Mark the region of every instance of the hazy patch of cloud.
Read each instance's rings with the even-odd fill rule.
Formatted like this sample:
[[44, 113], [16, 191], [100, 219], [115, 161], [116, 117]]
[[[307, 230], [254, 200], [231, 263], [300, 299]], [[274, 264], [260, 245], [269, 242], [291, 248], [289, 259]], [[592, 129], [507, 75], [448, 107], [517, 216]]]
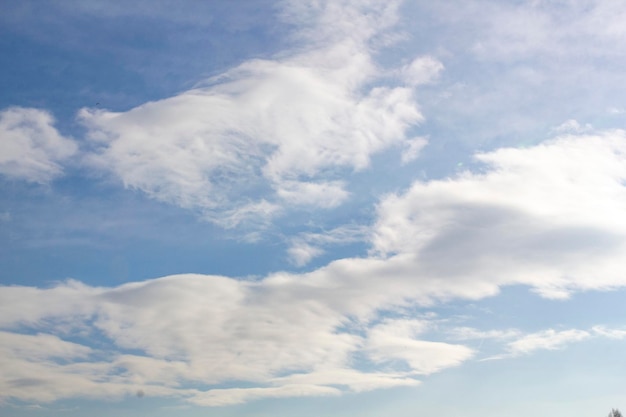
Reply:
[[469, 327], [456, 327], [458, 328], [453, 328], [448, 331], [449, 337], [453, 340], [463, 341], [481, 339], [487, 339], [504, 340], [514, 338], [520, 336], [521, 332], [516, 329], [494, 330], [481, 330]]
[[420, 340], [416, 337], [423, 331], [425, 325], [422, 321], [409, 319], [397, 319], [395, 320], [387, 320], [369, 329], [366, 345], [366, 352], [375, 362], [384, 363], [396, 360], [405, 361], [413, 372], [420, 375], [427, 375], [451, 367], [458, 365], [472, 357], [474, 353], [471, 349], [465, 346], [439, 342]]
[[608, 328], [605, 326], [598, 325], [593, 327], [591, 329], [594, 334], [600, 336], [606, 337], [610, 339], [622, 340], [622, 339], [626, 338], [626, 330], [622, 329], [616, 329]]
[[419, 156], [420, 152], [428, 143], [427, 139], [421, 137], [417, 137], [412, 139], [405, 142], [405, 148], [401, 156], [401, 160], [402, 164], [406, 164], [417, 159]]
[[345, 225], [333, 229], [317, 233], [313, 232], [300, 233], [295, 237], [291, 238], [288, 253], [291, 260], [296, 266], [304, 266], [313, 259], [325, 253], [324, 247], [339, 245], [343, 245], [358, 242], [366, 242], [369, 238], [370, 231], [369, 227], [357, 225]]
[[595, 127], [622, 127], [619, 119], [607, 117], [606, 108], [623, 109], [626, 105], [622, 69], [626, 61], [626, 53], [614, 45], [626, 41], [626, 32], [621, 29], [626, 10], [624, 2], [597, 0], [571, 1], [533, 1], [501, 2], [485, 0], [445, 0], [436, 2], [415, 2], [405, 4], [412, 20], [411, 33], [420, 40], [419, 51], [429, 51], [443, 62], [446, 69], [439, 82], [424, 92], [420, 100], [431, 124], [445, 140], [460, 142], [472, 148], [519, 144], [521, 136], [527, 139], [543, 139], [551, 127], [574, 117], [583, 126], [590, 122]]
[[549, 329], [543, 331], [526, 335], [508, 344], [508, 348], [511, 355], [516, 356], [529, 354], [537, 350], [557, 350], [563, 348], [568, 344], [581, 341], [590, 338], [591, 334], [587, 331], [575, 329], [557, 331], [553, 329]]
[[557, 133], [580, 133], [587, 132], [593, 130], [593, 126], [589, 123], [582, 125], [577, 121], [573, 119], [569, 119], [552, 130]]
[[62, 163], [77, 152], [78, 148], [74, 141], [61, 135], [54, 126], [54, 119], [48, 112], [34, 108], [13, 107], [0, 111], [0, 173], [12, 178], [23, 179], [31, 182], [46, 183], [63, 174]]

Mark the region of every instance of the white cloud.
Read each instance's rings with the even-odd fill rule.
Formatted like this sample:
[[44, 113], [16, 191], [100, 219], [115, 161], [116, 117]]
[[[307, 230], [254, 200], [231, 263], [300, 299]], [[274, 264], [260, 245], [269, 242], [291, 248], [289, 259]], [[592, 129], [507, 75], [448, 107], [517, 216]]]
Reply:
[[618, 1], [591, 0], [577, 1], [532, 1], [501, 2], [486, 0], [445, 0], [434, 2], [406, 2], [415, 43], [415, 50], [428, 51], [440, 59], [447, 69], [435, 86], [422, 92], [420, 99], [431, 126], [435, 127], [441, 141], [462, 144], [471, 148], [533, 143], [544, 138], [550, 128], [573, 117], [584, 127], [589, 121], [596, 127], [622, 127], [621, 120], [606, 117], [606, 108], [622, 109], [626, 105], [622, 69], [626, 62], [626, 53], [615, 45], [626, 40], [625, 32], [620, 29], [626, 12], [626, 3]]
[[[386, 196], [379, 205], [374, 227], [361, 233], [371, 239], [372, 249], [368, 257], [340, 259], [306, 274], [277, 272], [258, 280], [240, 280], [218, 276], [184, 275], [126, 284], [115, 288], [95, 288], [72, 281], [49, 289], [22, 287], [0, 287], [0, 322], [3, 329], [30, 329], [62, 338], [69, 334], [101, 334], [111, 343], [107, 364], [80, 358], [68, 364], [53, 364], [54, 373], [78, 379], [75, 369], [84, 369], [88, 383], [68, 382], [61, 391], [50, 391], [47, 385], [33, 384], [27, 395], [20, 394], [19, 381], [51, 367], [47, 359], [27, 354], [17, 359], [32, 363], [2, 391], [15, 398], [49, 400], [78, 395], [97, 395], [99, 384], [109, 384], [103, 395], [122, 395], [149, 388], [150, 395], [178, 396], [199, 404], [229, 404], [254, 398], [299, 395], [335, 395], [339, 392], [418, 384], [413, 376], [430, 374], [466, 361], [475, 353], [467, 346], [424, 339], [427, 320], [389, 318], [387, 313], [449, 301], [454, 298], [479, 299], [496, 294], [503, 285], [526, 285], [545, 297], [566, 297], [573, 291], [610, 289], [626, 285], [624, 270], [626, 223], [623, 214], [626, 209], [626, 135], [619, 130], [596, 135], [565, 136], [529, 149], [506, 148], [476, 156], [485, 164], [484, 173], [465, 172], [452, 179], [413, 183], [404, 193]], [[548, 330], [516, 338], [506, 346], [510, 355], [528, 354], [540, 349], [556, 349], [599, 333], [621, 338], [622, 334], [596, 328], [591, 332], [579, 330]], [[481, 336], [504, 340], [513, 334], [462, 330], [458, 339]], [[366, 374], [351, 361], [356, 357], [369, 359], [374, 370]], [[338, 241], [354, 238], [355, 230], [339, 229], [333, 233]], [[312, 234], [301, 241], [312, 245], [327, 244], [322, 234]], [[245, 381], [250, 389], [222, 387], [224, 381]], [[197, 382], [210, 386], [206, 393], [188, 388]]]
[[313, 259], [325, 253], [323, 247], [346, 244], [362, 241], [364, 242], [368, 239], [370, 231], [368, 227], [355, 225], [344, 225], [336, 228], [318, 233], [308, 232], [302, 233], [291, 239], [291, 244], [288, 250], [290, 259], [296, 266], [304, 266]]
[[[263, 385], [274, 376], [296, 372], [309, 372], [319, 367], [343, 367], [360, 342], [359, 336], [336, 330], [348, 319], [323, 303], [305, 296], [285, 300], [280, 287], [220, 277], [187, 275], [124, 285], [109, 289], [80, 286], [72, 282], [45, 290], [20, 287], [1, 287], [0, 292], [3, 313], [3, 328], [22, 326], [65, 334], [103, 335], [114, 344], [106, 353], [111, 359], [105, 364], [95, 361], [74, 361], [68, 364], [51, 364], [13, 340], [20, 337], [6, 331], [1, 337], [16, 353], [12, 359], [22, 374], [5, 380], [4, 396], [28, 400], [47, 401], [77, 395], [99, 396], [124, 395], [141, 389], [148, 395], [182, 396], [196, 403], [213, 404], [242, 401], [265, 396], [276, 397], [307, 394], [312, 390], [316, 393], [333, 393], [337, 390], [327, 386], [311, 387], [305, 383], [297, 386], [286, 383], [265, 389]], [[246, 381], [260, 386], [252, 390], [224, 390], [217, 386], [208, 393], [199, 393], [180, 385], [196, 382], [212, 385], [231, 380]], [[49, 383], [33, 384], [28, 393], [22, 394], [18, 385], [26, 376], [45, 375], [40, 367], [60, 376], [62, 390], [49, 390]], [[39, 339], [53, 341], [68, 349], [57, 336], [40, 334]], [[41, 350], [54, 357], [56, 351], [41, 344]], [[126, 354], [129, 350], [145, 352], [145, 357]], [[100, 390], [98, 385], [107, 385], [110, 389]], [[73, 392], [70, 384], [78, 386]]]
[[560, 349], [571, 343], [581, 341], [590, 338], [591, 334], [587, 331], [575, 329], [556, 331], [552, 329], [526, 335], [508, 344], [508, 349], [511, 355], [515, 356], [532, 353], [537, 350], [555, 350]]
[[364, 392], [378, 389], [382, 389], [403, 386], [415, 386], [420, 385], [420, 381], [414, 379], [410, 372], [362, 372], [355, 369], [345, 368], [336, 368], [334, 369], [322, 369], [307, 373], [293, 374], [286, 377], [275, 378], [272, 382], [279, 383], [287, 382], [288, 383], [325, 385], [338, 386], [344, 386], [348, 388], [353, 392]]
[[582, 125], [577, 121], [573, 119], [570, 119], [558, 126], [553, 130], [558, 133], [580, 133], [590, 131], [594, 128], [589, 124]]
[[59, 164], [77, 152], [77, 146], [73, 141], [62, 136], [54, 126], [54, 120], [50, 114], [45, 111], [37, 109], [17, 107], [11, 107], [0, 112], [0, 173], [10, 177], [22, 179], [33, 182], [45, 183], [62, 174], [63, 170]]
[[626, 338], [626, 331], [622, 329], [615, 329], [600, 325], [597, 325], [588, 330], [577, 329], [557, 330], [551, 328], [526, 334], [517, 329], [491, 330], [486, 331], [465, 327], [449, 329], [447, 332], [453, 340], [463, 341], [477, 339], [491, 339], [500, 342], [505, 342], [504, 347], [505, 353], [488, 357], [481, 360], [491, 360], [517, 357], [531, 354], [540, 350], [560, 350], [565, 348], [570, 344], [600, 337], [609, 339], [618, 340]]
[[[100, 289], [89, 287], [77, 281], [69, 281], [52, 289], [45, 290], [33, 287], [13, 286], [2, 287], [0, 294], [0, 326], [5, 329], [23, 325], [32, 327], [42, 324], [43, 318], [54, 319], [61, 317], [87, 317], [91, 314], [92, 308], [88, 298], [100, 293]], [[20, 309], [19, 305], [21, 300], [28, 300]]]
[[23, 355], [33, 360], [38, 360], [52, 358], [68, 359], [77, 358], [85, 358], [91, 353], [91, 349], [81, 345], [64, 341], [55, 336], [40, 333], [35, 335], [19, 334], [4, 331], [0, 331], [0, 342], [3, 353], [2, 357], [14, 357], [18, 355]]
[[420, 152], [427, 144], [427, 140], [424, 138], [418, 137], [406, 141], [405, 145], [405, 149], [401, 156], [401, 160], [404, 165], [418, 158]]
[[[482, 55], [484, 59], [509, 60], [518, 60], [537, 54], [549, 57], [557, 56], [562, 59], [572, 55], [581, 50], [585, 50], [587, 55], [598, 56], [616, 56], [623, 55], [622, 51], [611, 50], [610, 43], [626, 38], [626, 32], [620, 23], [626, 15], [626, 9], [622, 3], [615, 1], [590, 0], [571, 2], [538, 2], [530, 0], [514, 5], [489, 2], [482, 2], [486, 7], [479, 16], [483, 18], [486, 25], [482, 40], [475, 45], [475, 52]], [[472, 4], [466, 10], [476, 5]]]
[[140, 389], [153, 396], [177, 395], [176, 391], [164, 386], [132, 383], [119, 375], [115, 363], [103, 362], [90, 358], [95, 352], [92, 348], [63, 340], [53, 335], [39, 333], [34, 335], [22, 334], [0, 331], [0, 366], [2, 370], [0, 377], [0, 401], [12, 398], [35, 402], [50, 402], [62, 398], [81, 396], [105, 398], [118, 398], [128, 395], [134, 395]]
[[457, 327], [449, 330], [450, 339], [462, 341], [481, 339], [487, 339], [504, 340], [519, 337], [521, 333], [518, 329], [494, 330], [481, 330], [469, 327]]
[[598, 325], [591, 328], [594, 334], [612, 339], [620, 340], [626, 338], [626, 330], [620, 329], [613, 329]]
[[298, 29], [294, 36], [313, 48], [322, 46], [348, 39], [360, 43], [382, 35], [381, 31], [394, 25], [398, 19], [398, 9], [401, 3], [397, 0], [382, 2], [378, 0], [349, 0], [304, 2], [296, 0], [285, 0], [281, 12], [282, 19], [290, 24], [297, 25]]
[[[565, 136], [528, 149], [505, 148], [475, 156], [484, 169], [437, 181], [415, 182], [408, 190], [382, 198], [373, 228], [339, 228], [328, 233], [304, 234], [295, 239], [290, 254], [300, 266], [321, 253], [323, 246], [370, 238], [372, 247], [368, 257], [342, 259], [306, 274], [275, 273], [257, 281], [202, 275], [175, 276], [101, 289], [70, 281], [49, 289], [0, 286], [0, 322], [5, 330], [39, 332], [34, 336], [3, 331], [8, 372], [0, 391], [3, 395], [24, 400], [48, 401], [75, 396], [122, 396], [143, 390], [148, 395], [178, 396], [205, 405], [232, 404], [265, 397], [328, 395], [385, 387], [418, 385], [415, 375], [433, 373], [470, 359], [474, 351], [463, 345], [423, 339], [424, 321], [381, 318], [383, 313], [405, 307], [426, 306], [456, 298], [475, 299], [495, 295], [503, 285], [526, 284], [544, 297], [562, 298], [577, 290], [604, 290], [626, 285], [624, 270], [626, 226], [626, 135], [620, 130], [591, 135]], [[158, 199], [202, 211], [207, 218], [231, 227], [251, 217], [270, 217], [288, 205], [337, 206], [349, 196], [339, 175], [367, 168], [372, 154], [395, 145], [405, 146], [404, 163], [416, 156], [424, 142], [407, 137], [409, 128], [422, 119], [414, 97], [413, 86], [433, 79], [442, 66], [430, 58], [420, 59], [396, 72], [377, 69], [371, 54], [371, 41], [395, 20], [395, 2], [342, 2], [292, 3], [285, 15], [308, 25], [298, 33], [304, 49], [270, 60], [251, 60], [193, 90], [121, 113], [85, 109], [80, 114], [97, 149], [90, 157], [93, 164], [118, 176], [128, 187], [137, 188]], [[531, 353], [539, 349], [555, 349], [589, 337], [589, 331], [545, 331], [521, 337], [508, 345], [513, 354]], [[107, 359], [98, 358], [103, 352], [61, 339], [76, 334], [105, 336]], [[15, 113], [38, 126], [51, 127], [51, 120], [37, 110]], [[461, 330], [458, 341], [474, 337], [509, 338], [511, 333], [470, 331]], [[352, 359], [359, 355], [370, 360], [375, 370], [367, 373], [353, 367]], [[408, 85], [383, 85], [381, 77], [391, 74], [402, 77]], [[251, 388], [223, 388], [226, 381], [242, 381]], [[76, 150], [58, 138], [68, 149], [54, 155], [59, 160]], [[594, 332], [620, 338], [622, 333], [597, 328]], [[399, 362], [409, 371], [388, 371]], [[209, 385], [206, 391], [188, 388], [200, 384]], [[49, 166], [43, 177], [60, 173]], [[378, 12], [365, 16], [363, 8]]]
[[444, 68], [443, 64], [441, 62], [430, 56], [423, 57], [419, 57], [415, 59], [409, 64], [401, 68], [400, 75], [408, 85], [418, 86], [418, 85], [430, 83], [436, 79], [436, 78]]
[[489, 360], [509, 358], [532, 354], [539, 350], [558, 350], [563, 349], [570, 344], [600, 337], [616, 340], [620, 340], [626, 338], [626, 331], [622, 329], [607, 328], [606, 326], [597, 325], [588, 330], [575, 329], [561, 330], [548, 329], [528, 334], [524, 334], [520, 331], [516, 329], [508, 330], [499, 330], [479, 331], [469, 328], [461, 328], [453, 329], [450, 333], [455, 340], [484, 339], [489, 338], [503, 341], [509, 339], [515, 339], [506, 343], [505, 347], [506, 353], [489, 357], [482, 360]]
[[481, 339], [480, 348], [483, 341], [490, 340], [502, 345], [505, 353], [481, 359], [480, 361], [510, 358], [531, 354], [540, 350], [560, 350], [565, 348], [570, 344], [593, 339], [603, 338], [615, 340], [621, 340], [626, 338], [626, 331], [622, 328], [612, 328], [601, 325], [597, 325], [585, 330], [581, 329], [556, 330], [551, 328], [531, 333], [526, 333], [518, 329], [501, 329], [481, 330], [469, 327], [457, 327], [443, 330], [450, 340], [462, 341], [475, 340]]
[[[265, 397], [274, 398], [291, 396], [336, 395], [346, 391], [356, 392], [396, 386], [413, 386], [419, 384], [412, 375], [432, 373], [457, 364], [468, 357], [468, 350], [459, 345], [421, 341], [393, 331], [403, 331], [408, 327], [398, 320], [374, 327], [365, 338], [349, 324], [356, 319], [366, 324], [380, 304], [367, 305], [368, 289], [356, 299], [355, 305], [334, 299], [336, 295], [344, 298], [349, 288], [337, 290], [342, 281], [335, 273], [323, 272], [304, 276], [277, 274], [260, 281], [245, 281], [215, 276], [185, 275], [127, 284], [113, 288], [94, 288], [71, 282], [48, 289], [36, 289], [25, 287], [0, 287], [2, 306], [2, 328], [27, 328], [48, 332], [37, 335], [37, 341], [49, 341], [60, 347], [54, 349], [43, 343], [36, 344], [41, 354], [34, 354], [19, 341], [22, 336], [6, 331], [1, 336], [12, 351], [11, 360], [20, 373], [8, 375], [3, 382], [5, 397], [46, 402], [74, 396], [109, 397], [132, 395], [140, 389], [148, 395], [175, 396], [197, 404], [212, 405], [232, 404]], [[411, 372], [364, 372], [352, 367], [352, 357], [361, 351], [377, 362], [383, 362], [385, 357], [406, 361], [413, 367]], [[71, 335], [77, 338], [104, 338], [111, 344], [103, 351], [60, 340]], [[26, 393], [20, 390], [21, 381], [48, 374], [47, 382], [32, 383]], [[227, 381], [246, 381], [250, 388], [225, 388], [219, 385]], [[202, 392], [190, 387], [197, 382], [213, 387]], [[51, 363], [47, 357], [59, 355], [63, 355], [64, 363]], [[410, 350], [402, 350], [396, 342], [409, 343]], [[58, 389], [50, 389], [50, 382], [59, 380]], [[413, 329], [418, 322], [407, 322]]]
[[199, 392], [188, 400], [195, 404], [205, 406], [222, 406], [236, 404], [250, 401], [262, 398], [271, 398], [304, 397], [338, 395], [342, 392], [336, 388], [324, 386], [301, 384], [296, 384], [292, 385], [284, 385], [277, 387], [245, 388], [216, 389], [205, 392]]
[[414, 373], [424, 375], [431, 374], [445, 368], [456, 366], [472, 357], [474, 352], [466, 346], [421, 340], [417, 340], [417, 335], [423, 331], [424, 323], [417, 320], [395, 319], [397, 320], [386, 320], [382, 323], [375, 326], [369, 330], [366, 348], [368, 355], [376, 362], [388, 362], [394, 360], [400, 360], [406, 362]]
[[292, 263], [298, 266], [303, 266], [310, 262], [313, 259], [323, 254], [325, 252], [321, 248], [313, 246], [310, 244], [302, 240], [295, 240], [291, 245], [288, 250], [288, 254]]
[[605, 289], [626, 284], [620, 259], [625, 255], [626, 225], [622, 213], [626, 206], [626, 193], [623, 183], [626, 178], [626, 137], [623, 131], [610, 131], [599, 135], [567, 136], [527, 149], [506, 148], [475, 156], [479, 161], [487, 165], [485, 173], [464, 172], [457, 178], [427, 182], [416, 182], [404, 194], [387, 196], [378, 207], [379, 218], [373, 233], [373, 254], [409, 259], [414, 263], [414, 275], [424, 277], [431, 283], [447, 280], [449, 288], [459, 291], [467, 285], [486, 295], [493, 294], [501, 284], [528, 284], [543, 296], [555, 298], [567, 297], [572, 290]]
[[323, 208], [330, 208], [338, 206], [348, 198], [348, 193], [344, 188], [344, 183], [338, 181], [319, 183], [305, 182], [287, 181], [280, 185], [282, 188], [278, 190], [277, 195], [291, 205], [315, 206]]
[[[118, 397], [144, 391], [146, 395], [179, 397], [199, 405], [228, 405], [262, 398], [331, 395], [421, 383], [414, 376], [431, 374], [471, 359], [475, 351], [463, 345], [425, 339], [427, 320], [387, 318], [405, 307], [418, 308], [459, 298], [478, 299], [496, 294], [503, 285], [526, 285], [544, 297], [565, 298], [574, 291], [611, 289], [626, 285], [623, 262], [626, 256], [626, 134], [619, 130], [581, 136], [584, 127], [572, 119], [559, 132], [576, 132], [527, 149], [504, 148], [475, 156], [483, 169], [436, 181], [416, 182], [406, 190], [385, 196], [378, 205], [376, 222], [370, 227], [345, 226], [322, 233], [305, 233], [294, 238], [289, 252], [296, 265], [304, 265], [331, 245], [371, 240], [368, 257], [340, 259], [306, 274], [280, 272], [255, 280], [188, 274], [110, 287], [92, 287], [72, 280], [47, 289], [0, 286], [1, 396], [29, 401], [48, 401], [77, 396]], [[120, 113], [85, 108], [80, 115], [97, 150], [89, 156], [91, 163], [118, 176], [126, 185], [158, 199], [201, 211], [206, 218], [230, 227], [252, 218], [268, 218], [292, 206], [335, 207], [349, 198], [344, 174], [368, 168], [372, 154], [394, 146], [403, 147], [402, 163], [415, 159], [426, 142], [407, 132], [423, 118], [414, 97], [414, 87], [434, 79], [443, 67], [435, 58], [423, 57], [390, 72], [378, 68], [371, 52], [397, 17], [397, 2], [357, 1], [294, 2], [286, 2], [283, 18], [302, 27], [295, 35], [298, 49], [271, 59], [248, 61], [194, 89]], [[59, 163], [77, 151], [74, 144], [54, 131], [50, 115], [34, 109], [11, 109], [2, 113], [2, 132], [7, 132], [5, 174], [42, 182], [62, 173]], [[510, 355], [529, 354], [541, 349], [556, 349], [597, 335], [621, 340], [626, 332], [597, 326], [592, 331], [551, 329], [523, 336], [515, 330], [452, 329], [451, 336], [461, 341], [482, 338], [513, 341], [507, 344]], [[535, 12], [509, 18], [517, 24], [495, 30], [507, 31], [512, 54], [531, 54], [546, 38], [546, 17], [534, 21]], [[486, 41], [474, 49], [475, 54], [492, 53], [509, 54]], [[608, 25], [606, 38], [623, 36], [618, 26]], [[358, 369], [355, 358], [368, 362], [369, 372]], [[89, 339], [99, 341], [89, 347], [73, 340]], [[224, 388], [235, 380], [248, 387]], [[540, 29], [528, 32], [527, 22]]]
[[[367, 168], [372, 154], [407, 140], [407, 130], [423, 119], [414, 98], [414, 85], [428, 81], [441, 67], [433, 58], [417, 59], [405, 72], [409, 85], [389, 85], [386, 72], [378, 68], [371, 54], [371, 41], [396, 21], [396, 2], [359, 2], [343, 1], [314, 3], [286, 2], [283, 18], [302, 25], [296, 32], [299, 43], [297, 50], [273, 60], [251, 60], [207, 81], [205, 85], [170, 98], [148, 103], [125, 112], [83, 109], [79, 118], [89, 131], [89, 136], [98, 148], [90, 158], [93, 165], [113, 173], [128, 187], [142, 190], [157, 199], [200, 211], [209, 219], [225, 225], [232, 225], [245, 220], [239, 209], [262, 202], [280, 207], [298, 205], [331, 208], [341, 204], [348, 196], [344, 182], [338, 180], [339, 175]], [[424, 143], [412, 141], [408, 146], [408, 157], [413, 159]], [[250, 217], [280, 213], [276, 210], [247, 212]]]

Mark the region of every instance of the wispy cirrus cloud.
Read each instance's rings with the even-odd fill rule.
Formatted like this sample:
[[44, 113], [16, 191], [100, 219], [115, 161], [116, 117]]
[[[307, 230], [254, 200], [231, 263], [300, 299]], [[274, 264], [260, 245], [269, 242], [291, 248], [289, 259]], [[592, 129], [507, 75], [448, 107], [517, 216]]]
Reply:
[[369, 227], [358, 225], [344, 225], [330, 230], [326, 230], [318, 232], [309, 232], [301, 233], [291, 239], [288, 254], [292, 262], [297, 266], [301, 266], [305, 265], [315, 258], [325, 253], [326, 251], [325, 247], [348, 244], [356, 242], [364, 242], [368, 240], [370, 231]]
[[622, 329], [611, 328], [606, 326], [600, 325], [591, 327], [593, 328], [591, 330], [595, 336], [596, 335], [612, 339], [620, 340], [626, 338], [626, 330]]
[[480, 359], [482, 361], [509, 359], [530, 355], [543, 350], [553, 351], [566, 349], [569, 345], [594, 339], [602, 338], [620, 340], [626, 338], [626, 330], [597, 325], [585, 330], [573, 328], [562, 330], [551, 328], [528, 333], [518, 329], [501, 329], [481, 330], [468, 327], [452, 328], [445, 330], [450, 340], [463, 341], [481, 339], [481, 348], [484, 341], [489, 340], [495, 344], [502, 353]]
[[451, 340], [463, 341], [481, 339], [506, 340], [521, 336], [521, 331], [517, 329], [493, 330], [482, 330], [470, 327], [455, 327], [447, 331]]
[[[577, 1], [538, 1], [502, 2], [487, 0], [468, 1], [446, 0], [438, 2], [416, 2], [406, 4], [419, 34], [426, 39], [426, 45], [419, 44], [420, 49], [431, 51], [447, 67], [441, 82], [423, 98], [424, 111], [429, 115], [429, 122], [443, 132], [440, 139], [448, 143], [465, 144], [471, 148], [536, 143], [553, 127], [571, 119], [577, 119], [583, 127], [589, 122], [598, 127], [621, 127], [622, 118], [608, 115], [606, 109], [624, 108], [623, 74], [621, 68], [626, 61], [624, 51], [614, 46], [625, 41], [626, 35], [621, 24], [626, 14], [626, 8], [618, 1], [589, 0]], [[432, 39], [429, 34], [435, 27], [438, 35]]]
[[529, 355], [540, 350], [560, 350], [565, 349], [568, 345], [584, 341], [595, 338], [605, 338], [609, 339], [620, 340], [626, 337], [626, 332], [622, 329], [611, 328], [601, 325], [597, 325], [588, 330], [578, 329], [556, 330], [551, 328], [527, 334], [523, 334], [518, 330], [514, 331], [517, 337], [513, 340], [507, 343], [505, 347], [506, 353], [488, 358], [486, 360], [509, 358], [525, 355]]
[[509, 353], [514, 356], [528, 354], [538, 350], [554, 350], [563, 348], [568, 344], [581, 341], [590, 338], [591, 334], [587, 331], [575, 329], [557, 331], [553, 329], [550, 329], [536, 333], [528, 334], [508, 344]]

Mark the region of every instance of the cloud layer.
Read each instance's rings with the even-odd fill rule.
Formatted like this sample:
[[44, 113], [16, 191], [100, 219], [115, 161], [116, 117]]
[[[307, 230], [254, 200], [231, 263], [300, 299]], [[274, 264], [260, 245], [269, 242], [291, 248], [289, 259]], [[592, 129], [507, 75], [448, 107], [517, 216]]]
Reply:
[[[551, 132], [558, 136], [534, 146], [500, 148], [475, 154], [471, 169], [438, 179], [413, 181], [408, 187], [380, 196], [370, 224], [334, 225], [324, 232], [304, 232], [287, 238], [293, 265], [304, 266], [331, 246], [360, 242], [369, 246], [364, 256], [340, 258], [306, 273], [276, 272], [252, 278], [194, 274], [174, 275], [120, 285], [97, 286], [69, 280], [50, 288], [0, 285], [0, 401], [50, 402], [67, 397], [116, 398], [132, 395], [178, 398], [196, 405], [221, 406], [268, 398], [328, 396], [402, 386], [417, 386], [430, 375], [480, 357], [483, 352], [468, 341], [489, 339], [502, 350], [490, 359], [510, 359], [599, 337], [622, 340], [626, 331], [596, 325], [586, 330], [556, 327], [525, 332], [517, 329], [477, 329], [446, 324], [428, 310], [458, 300], [479, 300], [496, 295], [505, 286], [522, 286], [547, 299], [567, 300], [574, 292], [612, 290], [626, 286], [626, 132], [579, 123], [569, 116]], [[351, 182], [358, 172], [368, 169], [375, 155], [396, 147], [399, 165], [413, 163], [427, 143], [413, 128], [424, 120], [415, 90], [435, 79], [443, 70], [443, 61], [424, 53], [389, 68], [380, 65], [378, 53], [400, 36], [392, 30], [400, 14], [398, 1], [353, 0], [304, 2], [281, 1], [281, 19], [294, 27], [290, 50], [265, 59], [249, 59], [185, 92], [124, 111], [82, 108], [77, 118], [88, 134], [79, 153], [77, 142], [58, 133], [51, 115], [43, 110], [13, 107], [0, 112], [0, 173], [9, 177], [44, 184], [61, 175], [72, 157], [155, 199], [189, 209], [224, 227], [264, 222], [290, 209], [330, 210], [350, 199]], [[506, 65], [509, 72], [497, 80], [508, 87], [496, 95], [475, 86], [479, 93], [461, 82], [433, 92], [435, 110], [451, 96], [457, 108], [446, 108], [446, 116], [486, 113], [494, 121], [476, 129], [464, 126], [468, 134], [518, 132], [531, 116], [513, 111], [502, 121], [490, 112], [512, 96], [519, 97], [517, 78], [538, 87], [563, 67], [543, 68], [544, 72], [516, 64], [518, 59], [553, 58], [553, 52], [571, 64], [581, 51], [570, 39], [581, 40], [595, 60], [622, 56], [613, 48], [591, 48], [623, 39], [626, 32], [615, 22], [624, 16], [616, 2], [561, 2], [577, 29], [573, 33], [557, 20], [555, 10], [542, 1], [518, 7], [485, 1], [467, 3], [448, 1], [431, 7], [460, 10], [441, 14], [443, 20], [473, 15], [473, 24], [488, 21], [475, 36], [463, 41], [474, 60]], [[562, 85], [571, 86], [577, 79], [568, 75]], [[596, 61], [578, 75], [598, 67]]]
[[[349, 311], [340, 311], [320, 298], [301, 293], [298, 284], [275, 277], [257, 283], [213, 276], [183, 275], [124, 285], [116, 288], [93, 288], [71, 282], [46, 290], [18, 287], [1, 287], [3, 328], [44, 329], [75, 340], [106, 338], [112, 345], [106, 348], [92, 348], [41, 332], [34, 335], [4, 331], [1, 336], [6, 361], [12, 364], [2, 376], [3, 397], [42, 402], [64, 397], [82, 395], [106, 397], [128, 395], [140, 390], [150, 396], [178, 396], [201, 405], [227, 405], [258, 398], [339, 394], [346, 390], [359, 391], [419, 383], [412, 377], [456, 365], [471, 356], [471, 350], [460, 346], [414, 340], [417, 334], [397, 334], [406, 323], [389, 321], [374, 328], [364, 335], [349, 328], [355, 325]], [[409, 370], [363, 372], [351, 366], [352, 356], [361, 351], [377, 363], [388, 357], [408, 362]], [[220, 388], [219, 384], [230, 381], [245, 381], [255, 388]], [[398, 343], [412, 343], [409, 351], [403, 351]], [[191, 388], [197, 384], [214, 387], [206, 390]], [[16, 302], [23, 307], [16, 312]]]
[[[406, 314], [407, 309], [424, 308], [456, 299], [479, 299], [496, 294], [503, 285], [526, 285], [545, 298], [565, 298], [574, 291], [611, 289], [626, 285], [623, 270], [626, 236], [626, 226], [622, 214], [626, 208], [626, 134], [620, 130], [588, 135], [564, 136], [528, 149], [507, 148], [475, 156], [485, 165], [484, 172], [465, 172], [452, 179], [415, 183], [406, 191], [385, 197], [378, 206], [378, 217], [370, 229], [371, 249], [369, 257], [340, 259], [312, 272], [301, 274], [280, 272], [255, 281], [204, 275], [172, 276], [109, 288], [91, 287], [72, 281], [47, 289], [24, 287], [0, 287], [0, 324], [5, 355], [13, 364], [1, 383], [5, 397], [42, 402], [75, 395], [121, 396], [141, 390], [147, 395], [175, 396], [200, 405], [225, 405], [261, 398], [329, 395], [420, 383], [416, 377], [461, 364], [477, 354], [466, 345], [444, 341], [452, 334], [457, 341], [480, 337], [509, 342], [503, 346], [504, 356], [516, 356], [542, 349], [553, 349], [597, 335], [612, 338], [623, 338], [622, 331], [596, 327], [592, 331], [551, 329], [527, 335], [509, 330], [475, 331], [467, 328], [432, 336], [428, 317], [422, 319]], [[245, 383], [247, 388], [225, 388], [226, 383]]]

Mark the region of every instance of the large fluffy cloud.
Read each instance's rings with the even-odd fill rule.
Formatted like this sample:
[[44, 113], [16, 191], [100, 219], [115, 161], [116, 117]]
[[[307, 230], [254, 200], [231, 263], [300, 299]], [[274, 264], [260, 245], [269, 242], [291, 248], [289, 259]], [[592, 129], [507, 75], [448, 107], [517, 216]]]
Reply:
[[411, 257], [418, 275], [458, 282], [457, 290], [465, 285], [495, 289], [498, 285], [519, 283], [530, 285], [545, 297], [567, 297], [571, 290], [608, 288], [625, 284], [621, 259], [625, 253], [626, 223], [622, 214], [626, 206], [626, 192], [623, 184], [626, 177], [626, 138], [623, 131], [611, 131], [597, 135], [565, 136], [528, 149], [506, 148], [475, 156], [488, 170], [484, 173], [463, 172], [457, 179], [415, 183], [405, 194], [387, 196], [379, 207], [379, 219], [374, 229], [373, 251], [384, 256]]
[[405, 143], [411, 160], [426, 142], [410, 138], [409, 128], [423, 119], [414, 97], [414, 87], [427, 82], [441, 70], [441, 64], [430, 57], [419, 58], [399, 70], [382, 70], [372, 57], [375, 41], [396, 21], [397, 2], [359, 2], [344, 1], [314, 3], [284, 2], [283, 18], [299, 28], [294, 36], [295, 50], [274, 59], [260, 59], [247, 61], [191, 90], [173, 97], [145, 104], [125, 112], [83, 109], [79, 116], [96, 148], [90, 159], [93, 164], [118, 176], [127, 187], [142, 190], [157, 199], [200, 211], [210, 219], [230, 227], [250, 217], [268, 217], [286, 206], [335, 207], [347, 199], [345, 174], [367, 168], [373, 154], [391, 146]]

